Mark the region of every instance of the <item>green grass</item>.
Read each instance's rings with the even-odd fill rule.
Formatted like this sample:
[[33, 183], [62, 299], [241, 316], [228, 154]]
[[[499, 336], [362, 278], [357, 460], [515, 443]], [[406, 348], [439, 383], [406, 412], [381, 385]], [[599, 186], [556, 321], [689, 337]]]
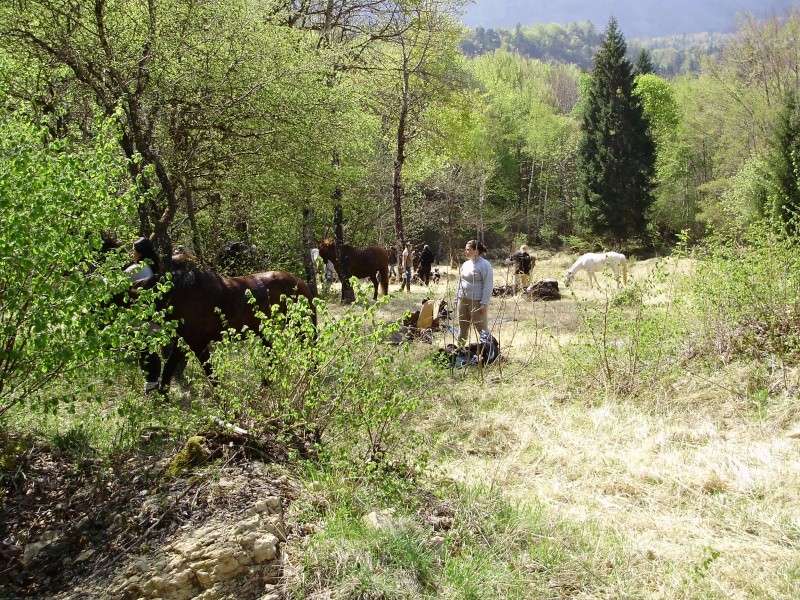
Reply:
[[[297, 553], [302, 569], [290, 585], [290, 598], [304, 598], [316, 593], [330, 593], [333, 598], [437, 598], [484, 599], [562, 598], [579, 589], [594, 589], [608, 578], [614, 564], [622, 560], [611, 538], [603, 538], [594, 528], [564, 525], [551, 517], [541, 505], [513, 504], [503, 499], [501, 493], [484, 488], [471, 488], [440, 482], [433, 504], [444, 503], [451, 522], [447, 529], [436, 531], [426, 517], [432, 506], [415, 502], [414, 497], [396, 497], [394, 505], [370, 507], [356, 500], [357, 492], [347, 502], [342, 496], [344, 488], [329, 481], [326, 490], [337, 497], [337, 502], [323, 505], [332, 507], [318, 514], [318, 530], [303, 547], [290, 550]], [[366, 525], [363, 516], [372, 510], [392, 509], [391, 525], [382, 530]], [[601, 558], [596, 554], [600, 544], [604, 547]]]

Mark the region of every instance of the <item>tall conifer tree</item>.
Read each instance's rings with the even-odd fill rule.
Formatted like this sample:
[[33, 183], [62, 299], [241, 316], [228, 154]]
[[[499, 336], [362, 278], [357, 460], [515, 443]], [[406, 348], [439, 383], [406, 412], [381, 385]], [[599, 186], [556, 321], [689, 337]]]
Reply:
[[648, 50], [643, 48], [641, 49], [636, 61], [635, 70], [634, 75], [655, 74], [656, 72], [656, 68], [652, 60], [652, 58]]
[[770, 177], [773, 185], [772, 196], [772, 207], [775, 215], [781, 219], [788, 228], [797, 233], [798, 225], [797, 220], [800, 215], [800, 106], [796, 93], [789, 93], [782, 110], [777, 121], [771, 144], [771, 151], [768, 163]]
[[640, 101], [632, 92], [634, 78], [631, 64], [626, 58], [626, 43], [613, 17], [609, 23], [604, 43], [596, 55], [583, 114], [583, 135], [579, 151], [580, 176], [581, 221], [594, 233], [617, 240], [644, 234], [646, 222], [646, 212], [652, 201], [652, 181], [654, 173], [655, 150]]

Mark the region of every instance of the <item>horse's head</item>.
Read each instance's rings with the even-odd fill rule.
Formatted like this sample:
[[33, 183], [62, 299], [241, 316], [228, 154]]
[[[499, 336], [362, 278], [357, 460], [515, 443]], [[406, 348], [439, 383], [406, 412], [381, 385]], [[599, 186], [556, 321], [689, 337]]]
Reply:
[[191, 287], [195, 283], [197, 274], [199, 270], [199, 265], [196, 258], [189, 252], [182, 251], [172, 255], [170, 272], [172, 276], [173, 286], [177, 288], [182, 288]]
[[568, 269], [565, 273], [564, 282], [565, 287], [570, 287], [573, 279], [574, 277], [574, 272], [569, 270]]
[[319, 254], [327, 261], [336, 262], [336, 242], [332, 239], [328, 238], [321, 241], [318, 246]]

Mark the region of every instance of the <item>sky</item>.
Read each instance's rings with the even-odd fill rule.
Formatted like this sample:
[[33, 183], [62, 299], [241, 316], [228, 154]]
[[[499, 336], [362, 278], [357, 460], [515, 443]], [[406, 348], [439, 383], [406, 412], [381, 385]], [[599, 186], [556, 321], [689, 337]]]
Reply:
[[537, 23], [565, 23], [575, 21], [590, 20], [599, 28], [604, 27], [611, 15], [616, 16], [624, 33], [628, 36], [653, 36], [706, 31], [730, 31], [734, 28], [737, 14], [746, 11], [762, 16], [781, 14], [791, 6], [800, 7], [800, 1], [796, 0], [478, 0], [466, 8], [464, 21], [468, 26], [499, 27], [510, 28], [519, 23], [526, 25]]

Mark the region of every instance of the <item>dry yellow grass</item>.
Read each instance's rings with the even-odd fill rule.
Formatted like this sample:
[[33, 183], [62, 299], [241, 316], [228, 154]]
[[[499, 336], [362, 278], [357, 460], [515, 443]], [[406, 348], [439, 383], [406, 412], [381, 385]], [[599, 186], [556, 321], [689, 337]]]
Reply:
[[[516, 500], [543, 502], [556, 516], [610, 533], [621, 540], [630, 561], [625, 571], [610, 579], [603, 597], [800, 598], [800, 440], [790, 435], [798, 426], [794, 397], [772, 398], [766, 414], [757, 419], [748, 403], [747, 380], [736, 367], [699, 378], [691, 374], [636, 401], [616, 400], [572, 391], [559, 380], [560, 349], [569, 344], [579, 323], [575, 300], [602, 300], [616, 289], [611, 277], [601, 277], [605, 289], [590, 290], [586, 279], [580, 276], [561, 302], [533, 303], [517, 298], [493, 301], [489, 312], [507, 362], [486, 372], [487, 377], [441, 378], [442, 406], [422, 425], [438, 438], [438, 465], [452, 477], [468, 484], [487, 484]], [[639, 281], [659, 265], [669, 272], [686, 274], [692, 270], [691, 261], [650, 260], [633, 263], [630, 277]], [[574, 257], [558, 254], [537, 263], [534, 279], [561, 276]], [[415, 306], [427, 291], [416, 286], [413, 293], [393, 301], [384, 312], [388, 318]], [[647, 303], [670, 303], [674, 290], [669, 276], [645, 297]], [[431, 289], [433, 295], [453, 298], [453, 280]], [[495, 284], [507, 281], [507, 269], [495, 266]], [[572, 597], [591, 597], [577, 592]]]

